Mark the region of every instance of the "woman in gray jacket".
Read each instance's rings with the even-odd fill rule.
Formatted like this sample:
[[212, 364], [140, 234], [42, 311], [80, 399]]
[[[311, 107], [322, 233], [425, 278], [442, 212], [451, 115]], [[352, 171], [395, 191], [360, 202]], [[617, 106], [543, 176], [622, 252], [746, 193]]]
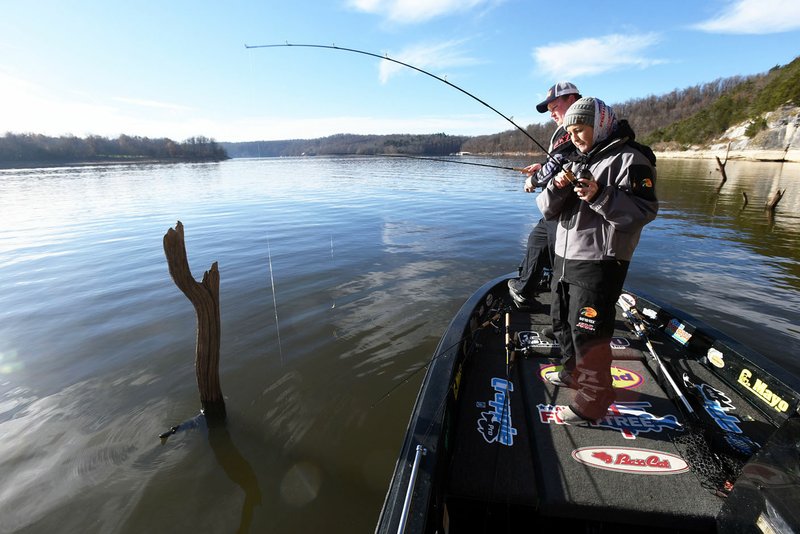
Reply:
[[612, 357], [610, 345], [615, 319], [615, 304], [621, 292], [630, 261], [644, 226], [655, 218], [658, 208], [655, 192], [655, 157], [650, 149], [633, 141], [636, 136], [626, 121], [618, 121], [610, 107], [597, 98], [582, 98], [574, 103], [565, 114], [564, 124], [577, 150], [569, 158], [567, 165], [574, 175], [563, 174], [552, 180], [536, 200], [545, 219], [558, 219], [552, 289], [553, 293], [552, 315], [554, 331], [562, 348], [562, 370], [545, 376], [552, 384], [577, 390], [573, 401], [561, 413], [562, 420], [569, 425], [601, 419], [615, 398], [610, 371]]

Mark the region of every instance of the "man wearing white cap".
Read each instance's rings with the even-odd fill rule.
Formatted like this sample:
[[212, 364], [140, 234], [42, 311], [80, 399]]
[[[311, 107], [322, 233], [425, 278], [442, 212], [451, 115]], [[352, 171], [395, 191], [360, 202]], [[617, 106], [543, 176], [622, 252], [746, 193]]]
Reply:
[[[519, 277], [508, 281], [509, 294], [518, 306], [528, 306], [534, 303], [533, 298], [538, 290], [544, 269], [551, 268], [556, 225], [554, 221], [549, 222], [541, 218], [529, 235], [525, 256], [519, 267]], [[537, 111], [541, 113], [549, 112], [551, 117], [558, 126], [551, 137], [549, 152], [557, 157], [573, 149], [568, 133], [562, 126], [563, 117], [570, 105], [582, 97], [578, 89], [572, 82], [561, 81], [555, 84], [548, 91], [545, 99], [536, 106]], [[545, 187], [554, 175], [560, 170], [560, 166], [549, 157], [544, 165], [537, 163], [525, 168], [528, 175], [523, 189], [527, 192], [533, 192], [538, 187]]]

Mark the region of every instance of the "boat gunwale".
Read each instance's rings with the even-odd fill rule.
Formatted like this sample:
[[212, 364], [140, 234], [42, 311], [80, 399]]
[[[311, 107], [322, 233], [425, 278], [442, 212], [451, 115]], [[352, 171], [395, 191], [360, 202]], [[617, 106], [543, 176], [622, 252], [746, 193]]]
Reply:
[[[427, 449], [426, 459], [418, 474], [406, 526], [409, 532], [423, 532], [427, 522], [433, 484], [433, 475], [436, 471], [439, 458], [437, 453], [443, 437], [444, 420], [432, 421], [423, 418], [423, 414], [436, 414], [443, 409], [452, 388], [453, 379], [462, 355], [461, 346], [466, 334], [472, 314], [480, 302], [497, 286], [517, 274], [509, 273], [497, 277], [484, 284], [471, 295], [461, 306], [442, 335], [430, 361], [430, 366], [425, 375], [409, 419], [403, 444], [397, 460], [381, 511], [375, 532], [380, 533], [396, 532], [401, 516], [404, 498], [409, 480], [417, 445], [421, 445]], [[430, 395], [434, 389], [436, 395]]]

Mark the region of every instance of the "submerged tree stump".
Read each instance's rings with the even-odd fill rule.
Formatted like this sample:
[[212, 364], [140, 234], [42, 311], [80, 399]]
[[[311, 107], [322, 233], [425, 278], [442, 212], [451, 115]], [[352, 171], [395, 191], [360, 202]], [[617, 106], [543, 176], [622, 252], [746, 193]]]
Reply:
[[197, 382], [200, 394], [202, 410], [209, 424], [223, 422], [226, 417], [225, 405], [219, 379], [220, 329], [219, 284], [220, 279], [217, 262], [213, 263], [210, 269], [204, 273], [202, 283], [198, 283], [193, 277], [189, 267], [185, 246], [183, 225], [179, 220], [174, 229], [170, 228], [164, 236], [163, 245], [169, 268], [169, 272], [175, 284], [186, 296], [194, 306], [197, 316], [197, 330], [195, 368]]
[[727, 147], [724, 163], [718, 156], [715, 156], [718, 165], [718, 169], [721, 173], [722, 177], [721, 181], [717, 188], [717, 192], [719, 193], [721, 189], [727, 180], [727, 177], [725, 167], [728, 161], [728, 157], [730, 149], [730, 142]]
[[782, 190], [778, 189], [766, 204], [765, 209], [772, 213], [775, 209], [777, 205], [784, 195], [786, 190]]

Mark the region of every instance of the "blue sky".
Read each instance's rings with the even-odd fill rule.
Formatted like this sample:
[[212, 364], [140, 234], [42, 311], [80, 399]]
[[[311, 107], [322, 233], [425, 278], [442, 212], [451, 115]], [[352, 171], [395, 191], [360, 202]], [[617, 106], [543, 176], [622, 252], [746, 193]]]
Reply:
[[0, 132], [85, 135], [169, 137], [179, 141], [198, 134], [224, 141], [312, 138], [339, 133], [444, 133], [458, 135], [490, 134], [514, 128], [510, 123], [472, 99], [434, 79], [381, 60], [341, 51], [295, 48], [248, 49], [244, 46], [280, 43], [335, 45], [383, 54], [430, 71], [474, 94], [523, 126], [549, 120], [534, 109], [552, 83], [563, 78], [577, 83], [585, 96], [596, 96], [611, 104], [651, 95], [658, 95], [724, 77], [761, 73], [800, 56], [800, 3], [796, 0], [705, 0], [571, 1], [562, 5], [536, 0], [396, 0], [144, 1], [132, 2], [39, 0], [28, 2], [3, 0], [0, 21]]

